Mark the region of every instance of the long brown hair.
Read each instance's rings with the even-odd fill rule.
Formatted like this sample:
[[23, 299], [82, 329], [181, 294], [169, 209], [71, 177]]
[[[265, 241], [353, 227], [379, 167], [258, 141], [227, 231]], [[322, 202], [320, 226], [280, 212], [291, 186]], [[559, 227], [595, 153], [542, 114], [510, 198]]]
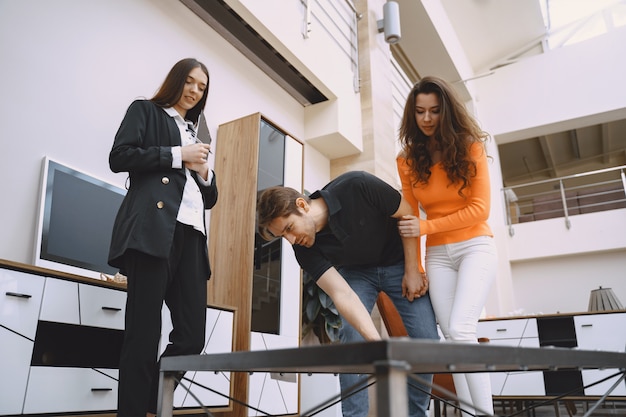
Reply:
[[196, 124], [205, 106], [209, 88], [209, 75], [207, 67], [199, 61], [193, 58], [185, 58], [176, 63], [169, 72], [160, 88], [151, 100], [160, 107], [172, 107], [179, 101], [182, 95], [184, 87], [190, 72], [195, 68], [199, 67], [207, 75], [207, 87], [204, 91], [202, 97], [197, 104], [186, 113], [186, 118]]
[[406, 160], [414, 175], [414, 186], [420, 183], [426, 184], [431, 176], [432, 157], [428, 145], [430, 140], [418, 127], [415, 115], [416, 109], [416, 99], [419, 93], [429, 94], [433, 93], [438, 97], [440, 112], [439, 124], [434, 135], [434, 139], [441, 150], [441, 162], [451, 184], [460, 184], [459, 195], [463, 196], [462, 190], [470, 186], [471, 178], [476, 172], [476, 164], [470, 156], [470, 148], [473, 143], [484, 143], [489, 135], [481, 129], [475, 119], [471, 116], [453, 88], [443, 79], [427, 75], [414, 85], [407, 98], [399, 131], [399, 138], [402, 148], [402, 155]]

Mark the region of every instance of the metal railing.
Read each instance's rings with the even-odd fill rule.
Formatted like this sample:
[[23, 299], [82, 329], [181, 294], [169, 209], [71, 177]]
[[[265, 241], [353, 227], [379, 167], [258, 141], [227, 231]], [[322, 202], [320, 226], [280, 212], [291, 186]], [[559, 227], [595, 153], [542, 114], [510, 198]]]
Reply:
[[305, 39], [309, 38], [310, 34], [313, 29], [313, 21], [316, 27], [322, 29], [334, 40], [336, 44], [343, 52], [349, 60], [353, 74], [353, 84], [354, 92], [358, 93], [360, 89], [357, 24], [361, 16], [357, 11], [355, 6], [352, 0], [345, 0], [342, 2], [337, 2], [333, 0], [300, 0], [304, 8], [304, 17], [302, 34]]
[[622, 208], [626, 208], [626, 165], [582, 173], [502, 188], [507, 209], [506, 216], [510, 236], [514, 235], [513, 225], [521, 223], [554, 218], [563, 218], [567, 229], [571, 227], [570, 216]]

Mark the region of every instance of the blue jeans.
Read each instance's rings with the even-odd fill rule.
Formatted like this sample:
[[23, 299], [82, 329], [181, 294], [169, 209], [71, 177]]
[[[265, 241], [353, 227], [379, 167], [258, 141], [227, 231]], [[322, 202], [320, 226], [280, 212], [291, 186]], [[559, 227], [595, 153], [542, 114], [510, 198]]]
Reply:
[[[337, 268], [340, 273], [360, 298], [362, 302], [370, 313], [375, 305], [379, 292], [385, 292], [393, 302], [403, 321], [409, 336], [413, 338], [439, 340], [436, 324], [435, 317], [428, 294], [411, 302], [402, 297], [402, 280], [404, 273], [404, 262], [395, 265], [382, 267], [347, 267]], [[409, 412], [409, 417], [425, 417], [428, 408], [430, 387], [420, 386], [425, 392], [411, 386], [420, 385], [415, 381], [411, 379], [408, 386]], [[367, 388], [358, 393], [342, 400], [342, 412], [344, 417], [364, 417], [368, 415], [369, 404]], [[364, 340], [360, 334], [348, 323], [344, 320], [340, 333], [341, 343], [359, 342]], [[356, 385], [360, 382], [365, 383], [368, 376], [357, 374], [340, 374], [340, 383], [342, 392]], [[423, 374], [419, 377], [432, 382], [432, 374]]]

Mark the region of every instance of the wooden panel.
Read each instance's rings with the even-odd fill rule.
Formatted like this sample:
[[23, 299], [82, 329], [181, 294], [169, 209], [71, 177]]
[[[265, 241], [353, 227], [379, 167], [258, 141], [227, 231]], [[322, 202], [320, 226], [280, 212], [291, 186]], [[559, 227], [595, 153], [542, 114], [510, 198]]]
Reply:
[[[235, 318], [233, 351], [246, 351], [250, 349], [252, 284], [256, 207], [257, 181], [260, 125], [261, 115], [257, 113], [219, 126], [216, 144], [215, 170], [219, 196], [217, 204], [211, 211], [209, 250], [213, 273], [208, 285], [208, 302], [236, 307], [238, 313]], [[233, 395], [235, 399], [246, 403], [248, 390], [248, 374], [236, 372], [233, 376]], [[223, 415], [245, 417], [248, 409], [238, 404], [234, 404], [232, 412], [219, 414]]]

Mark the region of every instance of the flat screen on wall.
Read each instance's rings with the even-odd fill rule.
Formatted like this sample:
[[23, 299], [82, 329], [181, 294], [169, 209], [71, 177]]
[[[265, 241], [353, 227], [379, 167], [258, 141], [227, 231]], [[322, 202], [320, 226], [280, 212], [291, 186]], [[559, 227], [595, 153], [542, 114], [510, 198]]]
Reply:
[[124, 197], [126, 190], [54, 161], [46, 157], [43, 162], [40, 199], [34, 261], [35, 265], [47, 268], [100, 279], [100, 273], [114, 274], [118, 271], [107, 264], [107, 260], [113, 223], [118, 210]]

